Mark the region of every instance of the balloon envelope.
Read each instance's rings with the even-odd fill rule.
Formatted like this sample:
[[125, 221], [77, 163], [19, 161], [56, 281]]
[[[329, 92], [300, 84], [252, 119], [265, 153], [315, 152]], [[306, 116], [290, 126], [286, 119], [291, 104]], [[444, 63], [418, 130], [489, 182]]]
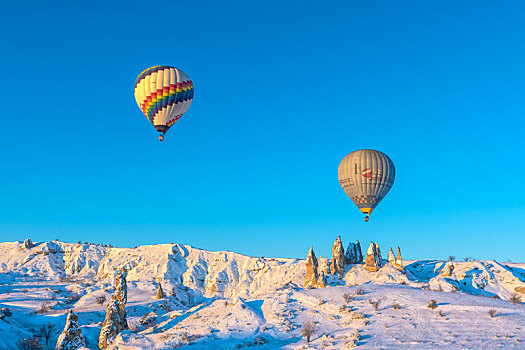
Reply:
[[369, 215], [390, 190], [393, 184], [395, 177], [395, 168], [393, 162], [386, 154], [375, 150], [366, 149], [355, 151], [344, 157], [339, 166], [338, 171], [339, 182], [346, 193], [363, 213]]
[[182, 70], [169, 66], [154, 66], [143, 71], [137, 78], [135, 82], [134, 92], [136, 101], [139, 107], [147, 118], [155, 127], [157, 131], [165, 133], [173, 124], [179, 120], [189, 107], [193, 98], [193, 84], [189, 77]]

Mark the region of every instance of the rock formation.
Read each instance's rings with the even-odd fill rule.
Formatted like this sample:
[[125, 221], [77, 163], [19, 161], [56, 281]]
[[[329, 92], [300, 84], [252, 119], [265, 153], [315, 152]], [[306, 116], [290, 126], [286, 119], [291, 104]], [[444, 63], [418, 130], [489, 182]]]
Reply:
[[319, 288], [324, 288], [326, 287], [325, 280], [324, 272], [322, 270], [319, 275], [319, 276], [316, 287]]
[[163, 291], [162, 286], [160, 282], [160, 280], [159, 280], [157, 292], [155, 298], [157, 299], [161, 299], [165, 298], [165, 295]]
[[318, 277], [318, 263], [317, 259], [313, 250], [313, 245], [309, 251], [306, 260], [305, 264], [306, 268], [305, 281], [304, 288], [313, 288], [317, 285]]
[[120, 305], [124, 306], [127, 302], [127, 283], [125, 274], [126, 274], [124, 269], [123, 268], [117, 272], [115, 280], [116, 284], [116, 289], [114, 295], [116, 299], [120, 301]]
[[454, 270], [454, 266], [452, 262], [447, 262], [440, 272], [440, 275], [443, 277], [452, 277], [453, 272]]
[[404, 269], [401, 257], [400, 249], [401, 248], [397, 247], [397, 258], [395, 258], [392, 248], [391, 247], [389, 252], [388, 259], [388, 263], [395, 267], [396, 268], [401, 271], [404, 271]]
[[344, 249], [339, 235], [337, 239], [336, 239], [332, 248], [331, 272], [333, 274], [337, 274], [340, 278], [344, 275], [345, 269], [345, 258]]
[[70, 309], [67, 316], [65, 327], [63, 331], [58, 338], [55, 350], [75, 350], [81, 347], [85, 346], [84, 340], [81, 333], [81, 329], [78, 322], [78, 316]]
[[106, 349], [117, 334], [124, 330], [128, 329], [127, 318], [125, 309], [125, 305], [127, 301], [127, 283], [125, 275], [125, 270], [121, 269], [115, 274], [116, 290], [107, 306], [106, 316], [99, 338], [99, 349]]
[[388, 263], [394, 265], [395, 265], [396, 262], [394, 254], [392, 248], [390, 248], [388, 256]]
[[106, 318], [105, 318], [99, 338], [99, 349], [106, 349], [109, 345], [114, 339], [117, 334], [124, 330], [128, 330], [128, 324], [127, 324], [125, 308], [121, 301], [114, 295], [110, 301], [107, 306]]
[[367, 271], [374, 272], [378, 271], [381, 267], [381, 255], [379, 247], [380, 246], [376, 243], [371, 242], [371, 243], [367, 251], [366, 261], [365, 264], [365, 268]]
[[23, 246], [25, 249], [29, 249], [33, 247], [34, 247], [34, 245], [31, 239], [29, 238], [25, 239], [25, 240], [23, 244]]
[[355, 243], [350, 242], [347, 248], [345, 257], [346, 263], [347, 264], [361, 264], [363, 261], [363, 257], [360, 244], [359, 241], [355, 241], [357, 242]]
[[397, 248], [397, 253], [396, 264], [402, 267], [403, 267], [403, 263], [402, 261], [401, 254], [399, 246]]

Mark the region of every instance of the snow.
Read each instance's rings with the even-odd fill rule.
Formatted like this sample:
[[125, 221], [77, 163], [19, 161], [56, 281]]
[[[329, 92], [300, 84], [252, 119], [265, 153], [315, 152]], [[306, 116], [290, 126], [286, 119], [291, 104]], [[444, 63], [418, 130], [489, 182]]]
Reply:
[[[36, 243], [33, 248], [25, 249], [22, 242], [0, 243], [0, 308], [8, 307], [14, 314], [0, 318], [0, 349], [13, 349], [19, 337], [29, 337], [43, 324], [51, 323], [57, 328], [50, 341], [53, 347], [65, 324], [67, 311], [70, 307], [77, 313], [87, 349], [98, 349], [98, 340], [107, 305], [115, 291], [115, 276], [123, 266], [127, 272], [127, 318], [130, 329], [118, 334], [109, 349], [172, 349], [178, 347], [193, 349], [233, 349], [253, 347], [260, 349], [344, 349], [355, 341], [359, 349], [403, 348], [418, 349], [525, 348], [525, 304], [513, 304], [508, 301], [516, 291], [525, 288], [525, 264], [488, 261], [454, 262], [453, 275], [444, 277], [441, 272], [447, 262], [433, 260], [405, 261], [406, 274], [387, 263], [377, 272], [367, 272], [362, 264], [348, 266], [342, 279], [332, 275], [326, 275], [327, 288], [304, 289], [305, 260], [297, 259], [251, 257], [231, 252], [212, 252], [177, 244], [164, 244], [127, 248], [116, 248], [91, 244], [75, 244], [54, 241]], [[309, 321], [315, 322], [316, 329], [308, 345], [301, 333], [302, 324]], [[159, 279], [167, 297], [159, 300], [154, 299]], [[40, 314], [35, 312], [46, 302], [50, 309]], [[432, 298], [437, 302], [436, 310], [426, 307]], [[496, 309], [495, 317], [489, 317], [489, 309]], [[106, 297], [102, 305], [98, 302], [101, 296]], [[345, 293], [352, 296], [347, 303]]]

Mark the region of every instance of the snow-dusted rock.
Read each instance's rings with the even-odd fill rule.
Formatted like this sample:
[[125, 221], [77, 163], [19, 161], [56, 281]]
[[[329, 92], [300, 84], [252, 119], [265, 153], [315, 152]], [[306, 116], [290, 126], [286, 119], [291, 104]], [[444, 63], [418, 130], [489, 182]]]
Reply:
[[345, 256], [346, 264], [359, 264], [363, 263], [363, 257], [360, 244], [357, 240], [356, 243], [350, 242], [348, 245]]
[[324, 273], [322, 270], [319, 274], [319, 276], [316, 287], [319, 288], [325, 288], [326, 286]]
[[390, 248], [388, 256], [388, 263], [394, 265], [396, 261], [395, 258], [392, 248]]
[[114, 294], [107, 306], [106, 317], [103, 324], [101, 332], [99, 338], [99, 349], [107, 349], [108, 345], [112, 342], [117, 334], [124, 330], [128, 330], [128, 326], [126, 318], [125, 306], [121, 302]]
[[161, 285], [160, 281], [159, 281], [157, 290], [155, 298], [157, 299], [161, 299], [165, 298], [165, 295]]
[[125, 269], [122, 268], [122, 269], [117, 272], [115, 281], [116, 283], [116, 289], [114, 295], [116, 299], [120, 301], [120, 305], [124, 306], [127, 302], [127, 283], [125, 275]]
[[317, 259], [313, 250], [313, 245], [308, 252], [305, 264], [306, 270], [304, 288], [315, 288], [319, 277], [318, 272], [318, 263]]
[[340, 236], [338, 236], [333, 245], [332, 250], [331, 273], [340, 277], [344, 276], [345, 268], [345, 257], [344, 250]]
[[382, 266], [381, 261], [381, 255], [379, 247], [380, 246], [376, 243], [371, 242], [371, 243], [367, 251], [367, 255], [365, 265], [366, 270], [371, 272], [375, 272], [379, 270]]
[[440, 272], [440, 275], [444, 277], [452, 277], [453, 275], [454, 267], [453, 263], [449, 261], [449, 262], [446, 263]]
[[78, 322], [78, 316], [70, 309], [67, 316], [65, 327], [63, 331], [58, 338], [55, 350], [76, 350], [86, 345], [81, 333], [81, 329]]

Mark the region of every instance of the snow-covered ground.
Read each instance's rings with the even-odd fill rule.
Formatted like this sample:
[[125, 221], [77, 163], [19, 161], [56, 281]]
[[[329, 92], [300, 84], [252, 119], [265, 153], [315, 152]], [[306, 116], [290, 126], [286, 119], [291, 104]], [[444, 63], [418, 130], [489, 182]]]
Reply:
[[[525, 304], [512, 304], [509, 300], [517, 292], [525, 302], [525, 264], [489, 261], [455, 262], [451, 276], [443, 277], [444, 261], [405, 261], [406, 274], [387, 264], [378, 272], [367, 272], [362, 265], [349, 265], [342, 279], [329, 275], [327, 288], [307, 290], [303, 288], [305, 270], [304, 260], [296, 259], [250, 257], [230, 252], [211, 252], [184, 245], [163, 244], [133, 248], [114, 248], [91, 244], [75, 244], [53, 241], [40, 243], [26, 250], [21, 242], [0, 243], [0, 308], [7, 307], [13, 315], [0, 315], [0, 349], [14, 349], [18, 339], [31, 336], [43, 324], [52, 323], [57, 328], [48, 344], [53, 346], [64, 326], [67, 311], [70, 307], [77, 313], [88, 348], [96, 349], [107, 303], [115, 289], [115, 273], [124, 266], [127, 271], [128, 299], [126, 307], [130, 329], [118, 335], [113, 345], [114, 349], [238, 349], [253, 347], [259, 349], [342, 349], [354, 345], [364, 349], [418, 349], [437, 348], [460, 349], [525, 348]], [[301, 334], [303, 323], [313, 321], [316, 327], [309, 345]], [[160, 300], [154, 299], [159, 279], [167, 297]], [[434, 309], [427, 307], [430, 300], [437, 301]], [[489, 314], [490, 309], [496, 310], [493, 318]], [[320, 257], [320, 266], [327, 263]]]

